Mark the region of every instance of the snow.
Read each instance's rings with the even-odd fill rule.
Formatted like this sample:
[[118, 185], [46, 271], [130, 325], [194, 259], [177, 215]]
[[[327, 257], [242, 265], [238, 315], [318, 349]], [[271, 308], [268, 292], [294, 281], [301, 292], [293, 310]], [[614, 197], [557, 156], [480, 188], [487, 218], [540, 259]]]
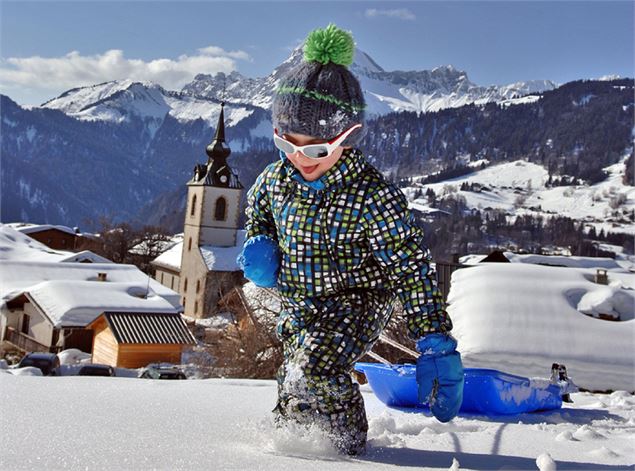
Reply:
[[[551, 266], [561, 266], [577, 268], [586, 268], [603, 269], [609, 272], [635, 272], [635, 256], [631, 255], [625, 254], [622, 247], [609, 244], [598, 244], [599, 249], [613, 252], [617, 255], [615, 259], [604, 257], [590, 257], [574, 256], [552, 255], [528, 254], [518, 254], [511, 252], [504, 252], [504, 256], [512, 263], [527, 263]], [[459, 262], [464, 265], [475, 265], [480, 263], [488, 256], [483, 254], [469, 254], [460, 258]]]
[[429, 214], [438, 213], [451, 214], [445, 211], [422, 204], [415, 201], [410, 201], [408, 204], [409, 209], [411, 209], [423, 214]]
[[[99, 308], [102, 313], [105, 309], [122, 310], [138, 309], [145, 312], [156, 309], [160, 312], [173, 312], [181, 307], [179, 294], [152, 279], [133, 265], [115, 264], [107, 260], [101, 264], [95, 254], [77, 254], [49, 249], [44, 245], [6, 225], [0, 225], [0, 259], [2, 266], [0, 273], [0, 304], [27, 292], [38, 300], [52, 318], [53, 323], [62, 322], [66, 323], [90, 322]], [[76, 259], [94, 259], [98, 263], [80, 263]], [[105, 273], [107, 282], [98, 281], [98, 273]], [[140, 298], [148, 289], [149, 295], [147, 299]]]
[[98, 255], [88, 250], [77, 252], [69, 252], [67, 256], [60, 258], [59, 262], [87, 262], [89, 261], [93, 263], [115, 263], [110, 260], [104, 257]]
[[499, 104], [504, 107], [521, 104], [526, 104], [533, 103], [540, 100], [543, 97], [539, 95], [528, 95], [523, 97], [517, 98], [513, 98], [505, 100], [500, 101]]
[[83, 281], [73, 280], [56, 280], [43, 282], [28, 288], [29, 295], [49, 318], [54, 326], [84, 326], [90, 323], [105, 311], [135, 312], [178, 313], [180, 306], [175, 306], [152, 290], [147, 288], [147, 283]]
[[[216, 101], [167, 91], [157, 84], [149, 81], [137, 81], [126, 79], [102, 83], [70, 90], [60, 96], [45, 103], [42, 107], [61, 110], [68, 115], [80, 120], [91, 121], [107, 121], [119, 123], [129, 120], [129, 115], [134, 115], [144, 120], [148, 133], [152, 138], [168, 114], [181, 122], [187, 122], [202, 119], [212, 126], [217, 124], [220, 107]], [[233, 126], [243, 119], [251, 115], [254, 111], [244, 106], [230, 106], [225, 111], [226, 125]]]
[[230, 312], [219, 312], [208, 318], [195, 318], [187, 316], [183, 316], [185, 320], [189, 322], [193, 322], [197, 325], [210, 329], [222, 330], [231, 325], [235, 324], [235, 319], [234, 315]]
[[[236, 271], [240, 270], [236, 262], [236, 259], [243, 247], [246, 231], [238, 230], [236, 237], [236, 246], [224, 247], [209, 245], [203, 245], [199, 247], [201, 255], [209, 270], [218, 271]], [[175, 244], [169, 249], [153, 260], [153, 264], [170, 268], [180, 270], [181, 264], [183, 245], [182, 241]]]
[[513, 263], [526, 263], [556, 266], [563, 266], [577, 268], [596, 268], [605, 269], [608, 271], [614, 271], [627, 272], [624, 268], [613, 259], [604, 257], [592, 257], [570, 256], [528, 254], [517, 254], [510, 252], [504, 252], [505, 257]]
[[[90, 263], [64, 263], [3, 261], [3, 268], [0, 272], [0, 300], [5, 301], [14, 297], [23, 292], [28, 291], [36, 285], [49, 280], [75, 282], [78, 289], [96, 290], [94, 294], [101, 298], [109, 295], [102, 290], [107, 290], [109, 286], [118, 286], [117, 290], [121, 290], [121, 286], [114, 283], [127, 284], [132, 291], [142, 286], [144, 293], [149, 281], [150, 291], [166, 299], [171, 305], [176, 307], [180, 306], [180, 296], [175, 292], [153, 280], [133, 265]], [[104, 282], [97, 281], [97, 273], [106, 273], [108, 281]]]
[[[635, 210], [635, 187], [623, 184], [622, 180], [626, 167], [626, 160], [630, 154], [630, 148], [622, 157], [619, 162], [604, 169], [608, 174], [607, 180], [588, 186], [574, 186], [546, 187], [549, 172], [541, 165], [520, 160], [491, 166], [460, 177], [417, 187], [424, 192], [430, 188], [438, 195], [447, 194], [450, 190], [466, 198], [467, 207], [482, 210], [487, 208], [504, 210], [511, 215], [531, 214], [536, 216], [551, 217], [555, 215], [569, 217], [594, 227], [599, 231], [619, 232], [635, 234], [635, 221], [624, 221], [624, 217]], [[479, 192], [459, 190], [463, 183], [477, 183], [487, 188]], [[621, 196], [624, 201], [615, 209], [610, 207]], [[519, 195], [526, 199], [517, 209]], [[415, 191], [414, 186], [404, 190], [407, 194]], [[415, 177], [416, 182], [424, 177]]]
[[207, 266], [208, 270], [212, 271], [236, 271], [240, 270], [238, 265], [236, 259], [242, 250], [246, 235], [246, 230], [238, 230], [236, 237], [236, 242], [235, 246], [227, 247], [221, 247], [209, 245], [203, 245], [199, 247], [200, 252]]
[[183, 244], [182, 240], [176, 243], [152, 261], [152, 264], [163, 266], [174, 269], [180, 270], [182, 256]]
[[597, 317], [603, 314], [616, 319], [627, 320], [632, 320], [635, 316], [635, 296], [625, 291], [619, 282], [606, 287], [584, 294], [578, 303], [577, 308], [579, 312]]
[[179, 242], [183, 242], [183, 233], [172, 235], [169, 240], [161, 240], [158, 238], [155, 240], [146, 240], [132, 247], [128, 252], [128, 253], [140, 255], [144, 255], [152, 253], [163, 253]]
[[[635, 392], [635, 359], [633, 353], [633, 340], [635, 336], [635, 273], [609, 272], [610, 287], [593, 283], [595, 270], [564, 267], [551, 267], [521, 263], [485, 263], [480, 265], [458, 270], [452, 275], [452, 286], [448, 299], [448, 311], [454, 323], [453, 333], [457, 339], [466, 366], [499, 369], [508, 373], [529, 377], [545, 377], [552, 363], [564, 363], [577, 386], [592, 390], [622, 389]], [[587, 317], [584, 311], [605, 310], [605, 314], [622, 315], [622, 321], [614, 322]]]
[[369, 440], [366, 454], [359, 457], [338, 456], [319, 432], [292, 427], [275, 430], [270, 414], [276, 400], [276, 381], [212, 379], [177, 381], [162, 381], [114, 377], [46, 377], [16, 376], [0, 371], [0, 418], [3, 448], [0, 461], [2, 469], [161, 469], [180, 470], [203, 469], [316, 470], [331, 469], [354, 470], [415, 468], [423, 470], [542, 469], [597, 470], [629, 469], [635, 461], [635, 452], [632, 437], [635, 432], [635, 397], [622, 391], [608, 395], [577, 393], [572, 395], [574, 402], [557, 411], [502, 417], [463, 415], [446, 424], [438, 422], [426, 412], [413, 413], [387, 408], [378, 401], [366, 384], [362, 389], [369, 421]]
[[52, 262], [73, 262], [88, 261], [102, 263], [112, 263], [111, 261], [92, 252], [87, 250], [79, 252], [72, 252], [52, 249], [25, 234], [41, 230], [42, 227], [49, 228], [54, 227], [69, 233], [76, 234], [73, 230], [65, 226], [36, 225], [21, 223], [11, 223], [9, 224], [0, 224], [0, 261], [6, 261], [10, 260], [21, 261], [28, 261], [32, 260]]

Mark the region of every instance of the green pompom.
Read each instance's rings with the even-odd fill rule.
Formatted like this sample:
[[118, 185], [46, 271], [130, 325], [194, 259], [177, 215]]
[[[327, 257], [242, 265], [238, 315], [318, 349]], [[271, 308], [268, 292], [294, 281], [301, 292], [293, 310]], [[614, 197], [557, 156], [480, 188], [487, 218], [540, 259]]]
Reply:
[[351, 33], [337, 28], [334, 24], [330, 24], [324, 29], [317, 29], [308, 34], [304, 48], [304, 60], [308, 62], [319, 62], [323, 64], [333, 63], [345, 66], [349, 66], [353, 61], [354, 51], [355, 48], [353, 38]]

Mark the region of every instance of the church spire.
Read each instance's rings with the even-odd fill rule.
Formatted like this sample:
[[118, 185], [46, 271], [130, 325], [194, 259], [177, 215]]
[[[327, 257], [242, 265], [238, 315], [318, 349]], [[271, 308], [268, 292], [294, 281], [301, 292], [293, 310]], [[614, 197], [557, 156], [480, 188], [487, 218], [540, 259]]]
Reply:
[[196, 165], [194, 172], [194, 177], [193, 182], [201, 183], [207, 185], [221, 187], [242, 188], [242, 186], [228, 164], [226, 160], [232, 152], [225, 140], [224, 113], [225, 102], [221, 102], [221, 108], [214, 138], [210, 144], [206, 147], [206, 153], [208, 157], [207, 165]]
[[208, 165], [217, 159], [220, 167], [226, 165], [226, 158], [232, 153], [225, 141], [224, 114], [224, 109], [225, 103], [221, 101], [221, 108], [214, 138], [212, 142], [206, 147], [206, 152], [208, 156]]

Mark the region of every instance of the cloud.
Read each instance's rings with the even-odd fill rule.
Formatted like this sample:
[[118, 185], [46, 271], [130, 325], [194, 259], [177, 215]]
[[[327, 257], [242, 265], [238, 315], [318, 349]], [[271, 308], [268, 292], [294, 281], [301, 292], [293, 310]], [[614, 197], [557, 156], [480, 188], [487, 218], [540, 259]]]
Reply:
[[411, 21], [417, 19], [414, 13], [408, 9], [403, 8], [401, 9], [380, 10], [376, 9], [366, 9], [365, 14], [366, 18], [372, 18], [385, 17], [394, 18], [402, 20], [409, 20]]
[[218, 72], [229, 73], [237, 69], [236, 60], [253, 61], [245, 51], [227, 51], [215, 45], [198, 49], [198, 54], [190, 56], [182, 55], [175, 59], [161, 58], [149, 60], [126, 58], [122, 50], [112, 49], [101, 54], [91, 55], [82, 55], [77, 51], [72, 51], [61, 57], [44, 57], [36, 56], [20, 58], [12, 57], [0, 60], [0, 87], [10, 89], [20, 89], [61, 90], [119, 79], [148, 80], [158, 83], [168, 89], [178, 89], [190, 81], [198, 73], [214, 74]]

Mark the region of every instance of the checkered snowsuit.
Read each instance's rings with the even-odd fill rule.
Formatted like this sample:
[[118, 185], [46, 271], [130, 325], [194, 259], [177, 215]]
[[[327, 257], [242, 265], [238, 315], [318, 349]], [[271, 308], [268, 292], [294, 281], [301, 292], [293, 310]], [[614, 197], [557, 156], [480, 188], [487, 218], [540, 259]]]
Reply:
[[248, 193], [247, 224], [248, 237], [264, 234], [278, 241], [282, 256], [277, 288], [281, 296], [283, 308], [276, 331], [283, 344], [285, 360], [278, 373], [278, 418], [286, 418], [309, 424], [322, 424], [340, 450], [353, 454], [362, 450], [366, 441], [367, 423], [362, 396], [350, 375], [354, 363], [369, 351], [390, 318], [396, 293], [403, 304], [410, 334], [415, 339], [429, 333], [451, 330], [452, 326], [436, 284], [434, 272], [429, 268], [430, 253], [423, 243], [423, 232], [414, 223], [404, 195], [367, 162], [361, 152], [355, 148], [345, 150], [338, 163], [316, 182], [306, 182], [287, 159], [268, 165]]

